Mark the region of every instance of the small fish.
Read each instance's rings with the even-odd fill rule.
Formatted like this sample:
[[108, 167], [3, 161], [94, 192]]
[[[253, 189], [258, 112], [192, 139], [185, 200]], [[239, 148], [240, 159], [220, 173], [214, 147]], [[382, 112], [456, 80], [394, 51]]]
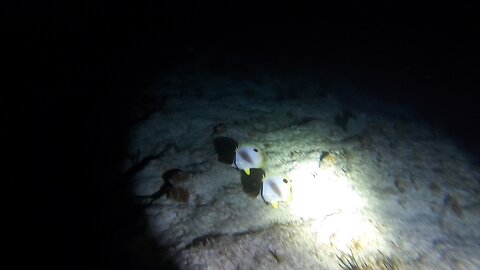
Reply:
[[248, 195], [253, 198], [257, 198], [262, 188], [262, 181], [265, 175], [265, 171], [263, 169], [259, 168], [252, 168], [249, 175], [247, 175], [245, 171], [241, 171], [241, 182], [243, 191]]
[[261, 192], [261, 196], [265, 202], [271, 204], [275, 208], [279, 207], [279, 202], [282, 201], [290, 202], [292, 199], [292, 180], [287, 177], [276, 175], [272, 176], [266, 176], [263, 180], [263, 184]]
[[260, 168], [264, 167], [266, 161], [266, 157], [263, 151], [257, 147], [248, 145], [240, 145], [235, 151], [235, 158], [231, 166], [236, 168], [240, 170], [244, 170], [247, 175], [250, 175], [250, 168]]
[[248, 175], [250, 175], [250, 169], [257, 168], [263, 168], [266, 163], [266, 156], [263, 151], [259, 148], [254, 146], [248, 145], [241, 145], [235, 140], [231, 138], [221, 136], [214, 139], [214, 147], [217, 154], [218, 161], [228, 164], [237, 169], [242, 170]]
[[231, 165], [234, 161], [235, 159], [236, 149], [238, 148], [239, 144], [235, 139], [228, 137], [220, 136], [215, 138], [213, 142], [215, 151], [217, 154], [217, 158], [220, 162]]

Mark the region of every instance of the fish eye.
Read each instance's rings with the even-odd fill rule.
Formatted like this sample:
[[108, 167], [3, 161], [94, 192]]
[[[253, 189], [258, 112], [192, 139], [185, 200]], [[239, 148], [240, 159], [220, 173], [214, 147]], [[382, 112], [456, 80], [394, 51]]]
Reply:
[[253, 151], [258, 152], [258, 149], [254, 148]]
[[284, 183], [288, 183], [288, 180], [284, 178], [283, 181]]

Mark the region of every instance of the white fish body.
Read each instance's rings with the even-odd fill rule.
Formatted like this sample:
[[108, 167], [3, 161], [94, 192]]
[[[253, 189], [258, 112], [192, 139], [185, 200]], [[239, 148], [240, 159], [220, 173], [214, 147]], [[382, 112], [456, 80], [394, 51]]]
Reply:
[[263, 179], [263, 184], [261, 193], [263, 200], [267, 203], [271, 204], [274, 208], [278, 207], [280, 201], [284, 201], [289, 202], [292, 200], [292, 181], [287, 177], [280, 176], [276, 175], [277, 176], [268, 176]]
[[235, 158], [232, 166], [240, 170], [244, 170], [247, 175], [251, 174], [250, 173], [250, 168], [260, 168], [264, 166], [265, 162], [265, 155], [262, 150], [256, 147], [252, 146], [241, 146], [236, 149], [235, 154]]

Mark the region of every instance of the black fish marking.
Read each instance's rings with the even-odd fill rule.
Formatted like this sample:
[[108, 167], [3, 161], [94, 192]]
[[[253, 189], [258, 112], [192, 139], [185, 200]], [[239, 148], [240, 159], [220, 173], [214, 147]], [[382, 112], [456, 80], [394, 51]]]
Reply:
[[252, 159], [250, 157], [246, 151], [240, 151], [239, 153], [241, 157], [249, 163], [253, 163]]
[[270, 186], [275, 193], [278, 194], [279, 197], [282, 197], [282, 193], [278, 186], [274, 183], [269, 183]]

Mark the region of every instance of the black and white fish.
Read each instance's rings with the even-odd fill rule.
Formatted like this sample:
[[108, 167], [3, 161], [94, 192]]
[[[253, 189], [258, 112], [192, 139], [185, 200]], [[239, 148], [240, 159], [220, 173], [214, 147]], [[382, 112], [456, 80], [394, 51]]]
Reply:
[[228, 164], [237, 169], [242, 170], [248, 175], [250, 175], [250, 169], [257, 168], [264, 168], [266, 165], [266, 156], [264, 152], [259, 148], [255, 146], [249, 145], [241, 145], [235, 140], [231, 138], [227, 137], [218, 137], [214, 139], [214, 145], [219, 161]]
[[266, 176], [263, 180], [263, 184], [261, 192], [261, 195], [264, 201], [272, 205], [272, 207], [277, 208], [280, 201], [290, 202], [292, 199], [293, 190], [292, 181], [289, 177], [286, 177], [278, 175], [274, 175], [270, 176]]
[[244, 170], [247, 175], [251, 174], [250, 173], [250, 169], [255, 168], [264, 168], [266, 161], [266, 157], [263, 151], [257, 147], [248, 145], [240, 145], [235, 151], [235, 158], [233, 162], [232, 166], [240, 170]]

